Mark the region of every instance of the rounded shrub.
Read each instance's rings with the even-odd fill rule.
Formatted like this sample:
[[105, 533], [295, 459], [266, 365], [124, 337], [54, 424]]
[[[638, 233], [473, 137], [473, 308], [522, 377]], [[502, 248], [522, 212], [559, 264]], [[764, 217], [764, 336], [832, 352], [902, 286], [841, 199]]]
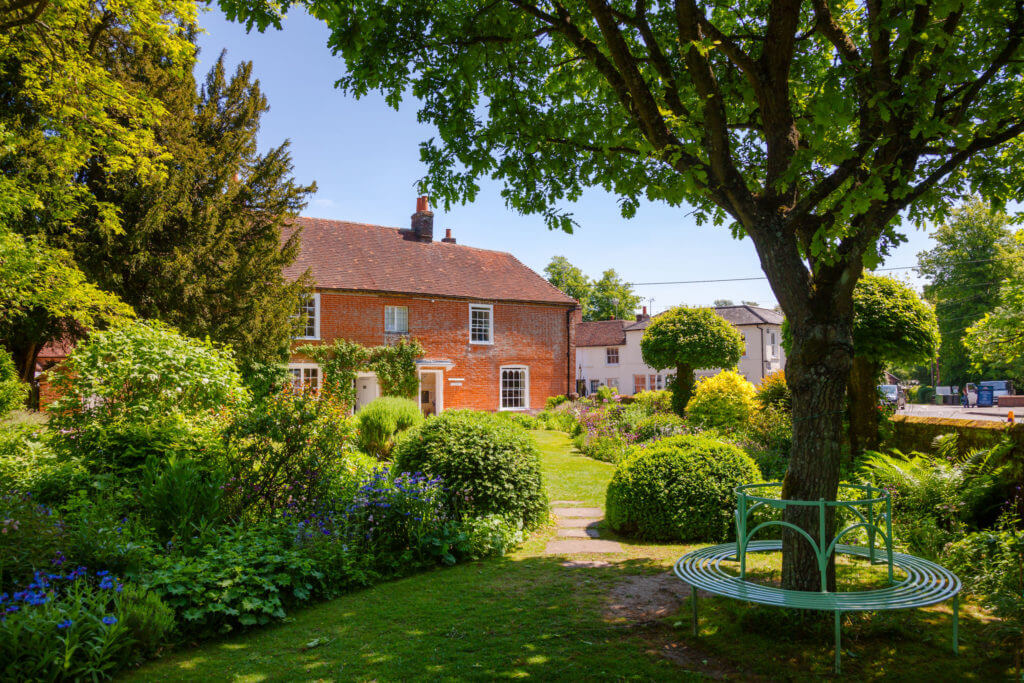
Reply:
[[703, 435], [678, 435], [644, 446], [636, 446], [618, 466], [608, 487], [606, 497], [606, 520], [616, 532], [649, 540], [715, 542], [724, 541], [733, 534], [733, 512], [735, 508], [735, 487], [762, 480], [757, 465], [740, 448]]
[[742, 426], [748, 419], [754, 407], [756, 391], [754, 385], [736, 372], [728, 369], [710, 377], [701, 379], [697, 384], [694, 394], [687, 407], [686, 414], [687, 420], [696, 427], [706, 429], [711, 428], [730, 429]]
[[475, 517], [491, 514], [500, 514], [522, 522], [527, 527], [534, 527], [546, 520], [548, 503], [542, 487], [539, 453], [530, 435], [521, 427], [494, 414], [469, 411], [447, 411], [425, 421], [398, 444], [394, 451], [395, 471], [419, 472], [441, 478], [447, 491], [450, 507], [459, 515]]
[[406, 398], [392, 397], [381, 397], [364, 406], [357, 415], [358, 429], [358, 444], [361, 450], [380, 459], [389, 457], [394, 446], [395, 438], [398, 434], [419, 424], [424, 419], [421, 411], [416, 402]]
[[773, 407], [791, 410], [792, 402], [792, 395], [785, 378], [784, 370], [780, 369], [764, 377], [756, 390], [756, 401], [763, 407]]

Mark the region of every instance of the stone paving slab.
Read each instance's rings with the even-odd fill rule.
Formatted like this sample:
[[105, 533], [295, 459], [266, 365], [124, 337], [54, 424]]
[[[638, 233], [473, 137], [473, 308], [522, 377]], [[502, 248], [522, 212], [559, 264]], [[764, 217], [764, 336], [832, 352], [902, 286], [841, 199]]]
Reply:
[[560, 563], [561, 566], [571, 568], [599, 568], [611, 566], [610, 562], [598, 560], [570, 560]]
[[557, 530], [557, 536], [569, 538], [598, 538], [600, 534], [596, 528], [565, 528]]
[[585, 528], [596, 524], [601, 521], [602, 517], [585, 517], [576, 517], [572, 518], [562, 518], [558, 520], [558, 528]]
[[605, 540], [593, 539], [570, 539], [568, 540], [555, 540], [548, 543], [545, 550], [545, 554], [572, 554], [595, 553], [618, 553], [623, 551], [619, 542]]
[[603, 508], [598, 507], [559, 507], [553, 509], [554, 514], [559, 517], [585, 517], [602, 518], [604, 514]]
[[549, 502], [553, 506], [578, 506], [583, 505], [583, 501], [569, 500], [557, 500]]

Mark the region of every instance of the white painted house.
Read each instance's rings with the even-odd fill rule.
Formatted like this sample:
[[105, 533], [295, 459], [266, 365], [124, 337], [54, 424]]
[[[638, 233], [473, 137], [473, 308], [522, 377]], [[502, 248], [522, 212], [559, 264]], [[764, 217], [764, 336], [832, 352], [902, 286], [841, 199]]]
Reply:
[[[651, 320], [645, 310], [633, 320], [608, 320], [576, 323], [577, 393], [590, 395], [601, 386], [614, 387], [620, 394], [630, 395], [646, 389], [663, 389], [674, 372], [670, 370], [657, 371], [643, 363], [639, 340]], [[785, 355], [781, 345], [782, 314], [774, 310], [745, 305], [714, 308], [716, 313], [734, 325], [745, 338], [745, 351], [738, 364], [738, 372], [754, 384], [759, 384], [763, 377], [785, 367]], [[715, 375], [720, 369], [697, 371], [698, 377]]]

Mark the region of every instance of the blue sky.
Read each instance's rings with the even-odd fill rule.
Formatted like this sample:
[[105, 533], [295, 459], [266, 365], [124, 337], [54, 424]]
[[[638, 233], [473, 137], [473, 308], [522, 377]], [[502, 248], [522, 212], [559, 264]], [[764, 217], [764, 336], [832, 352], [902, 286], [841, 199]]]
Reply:
[[[433, 129], [416, 121], [417, 102], [409, 100], [396, 112], [375, 95], [357, 101], [332, 87], [345, 65], [326, 48], [327, 32], [323, 25], [302, 13], [292, 12], [285, 18], [283, 30], [247, 34], [241, 25], [228, 23], [217, 10], [203, 14], [197, 75], [203, 77], [222, 49], [226, 49], [229, 68], [250, 59], [271, 108], [264, 116], [259, 141], [263, 149], [291, 140], [296, 179], [304, 183], [315, 180], [319, 188], [303, 215], [405, 227], [415, 209], [416, 181], [425, 174], [419, 158], [418, 144], [434, 135]], [[628, 281], [635, 283], [761, 276], [759, 263], [750, 239], [735, 241], [724, 227], [696, 226], [685, 210], [654, 203], [642, 205], [635, 218], [627, 220], [620, 216], [615, 196], [596, 188], [570, 209], [581, 226], [571, 235], [547, 230], [540, 216], [522, 216], [505, 207], [498, 183], [485, 183], [475, 203], [435, 213], [435, 235], [450, 227], [460, 244], [511, 252], [540, 273], [553, 255], [563, 255], [595, 279], [606, 269], [614, 268]], [[635, 287], [642, 297], [652, 297], [655, 312], [676, 304], [709, 305], [716, 299], [752, 300], [771, 307], [777, 300], [765, 280], [708, 284]], [[909, 242], [894, 250], [886, 265], [909, 266], [916, 264], [916, 254], [932, 244], [925, 231], [910, 230]]]

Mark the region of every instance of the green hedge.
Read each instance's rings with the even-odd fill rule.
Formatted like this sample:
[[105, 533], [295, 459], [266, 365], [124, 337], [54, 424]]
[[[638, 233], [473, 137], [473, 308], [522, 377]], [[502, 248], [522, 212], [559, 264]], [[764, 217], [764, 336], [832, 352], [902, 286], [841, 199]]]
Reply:
[[615, 531], [647, 540], [718, 542], [732, 536], [736, 486], [761, 481], [761, 474], [755, 462], [739, 447], [701, 435], [678, 435], [647, 445], [633, 447], [628, 457], [620, 463], [607, 489], [606, 502], [606, 519]]
[[934, 439], [943, 434], [958, 433], [958, 448], [962, 454], [972, 449], [990, 447], [998, 443], [1005, 435], [1009, 435], [1016, 445], [1018, 451], [1024, 451], [1024, 424], [1010, 424], [989, 420], [972, 420], [904, 415], [898, 415], [893, 418], [893, 433], [890, 446], [905, 453], [916, 452], [932, 452]]

